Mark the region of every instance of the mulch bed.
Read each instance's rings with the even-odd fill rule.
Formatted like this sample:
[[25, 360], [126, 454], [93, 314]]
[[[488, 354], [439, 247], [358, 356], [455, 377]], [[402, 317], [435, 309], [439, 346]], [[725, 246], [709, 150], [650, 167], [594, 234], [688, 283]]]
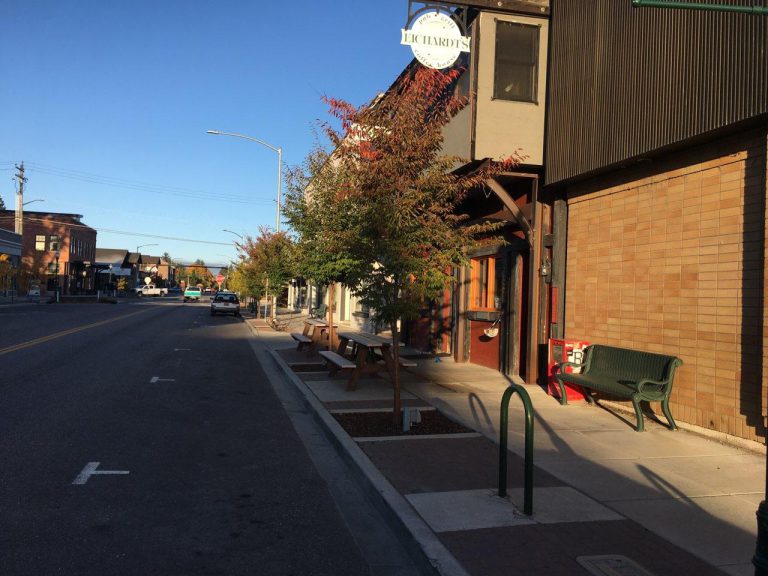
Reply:
[[403, 432], [401, 427], [397, 428], [393, 427], [393, 419], [392, 412], [360, 412], [332, 413], [334, 417], [351, 437], [369, 437], [423, 435], [469, 433], [474, 431], [455, 422], [436, 410], [421, 411], [421, 423], [412, 424], [410, 432]]

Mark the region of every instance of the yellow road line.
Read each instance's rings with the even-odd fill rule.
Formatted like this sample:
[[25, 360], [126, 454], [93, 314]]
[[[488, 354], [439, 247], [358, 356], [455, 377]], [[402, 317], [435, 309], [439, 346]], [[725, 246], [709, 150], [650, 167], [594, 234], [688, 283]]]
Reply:
[[0, 356], [37, 345], [85, 330], [111, 323], [147, 312], [150, 309], [146, 309], [140, 311], [86, 325], [65, 330], [58, 332], [26, 342], [0, 349]]

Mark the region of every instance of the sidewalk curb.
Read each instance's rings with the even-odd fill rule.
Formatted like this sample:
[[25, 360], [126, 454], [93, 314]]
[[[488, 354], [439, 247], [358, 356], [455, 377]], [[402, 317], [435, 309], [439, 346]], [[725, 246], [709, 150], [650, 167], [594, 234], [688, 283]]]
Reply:
[[267, 347], [267, 350], [274, 361], [302, 395], [307, 406], [311, 408], [316, 419], [339, 452], [351, 466], [380, 509], [385, 512], [394, 527], [398, 528], [406, 537], [404, 543], [415, 558], [419, 558], [429, 568], [442, 576], [470, 576], [407, 501], [386, 479], [370, 461], [354, 440], [353, 441], [310, 390], [275, 351]]

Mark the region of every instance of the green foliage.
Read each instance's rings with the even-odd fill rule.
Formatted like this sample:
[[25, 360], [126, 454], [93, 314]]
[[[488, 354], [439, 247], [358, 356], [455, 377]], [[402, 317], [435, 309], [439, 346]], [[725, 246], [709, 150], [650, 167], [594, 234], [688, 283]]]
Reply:
[[[398, 319], [415, 317], [424, 300], [438, 296], [453, 279], [452, 269], [466, 262], [466, 252], [497, 229], [499, 225], [485, 222], [468, 223], [466, 215], [458, 213], [458, 206], [470, 190], [484, 186], [485, 180], [514, 164], [513, 160], [487, 164], [471, 174], [457, 174], [452, 171], [461, 159], [442, 155], [442, 129], [468, 101], [455, 95], [453, 89], [459, 73], [419, 69], [413, 75], [402, 80], [397, 87], [367, 106], [356, 108], [344, 101], [327, 99], [331, 115], [342, 128], [334, 129], [329, 122], [322, 127], [336, 149], [331, 153], [315, 150], [296, 179], [291, 197], [291, 223], [299, 235], [303, 267], [312, 279], [329, 278], [343, 282], [353, 289], [365, 304], [376, 310], [378, 322], [393, 328], [395, 338]], [[303, 183], [305, 193], [299, 196], [298, 189]]]
[[258, 299], [262, 297], [278, 293], [287, 282], [295, 276], [294, 259], [294, 244], [285, 232], [276, 233], [263, 226], [255, 239], [247, 235], [242, 244], [238, 246], [242, 262], [237, 268], [237, 273], [234, 280], [240, 288], [243, 293]]
[[[453, 270], [467, 262], [467, 253], [482, 240], [499, 241], [492, 237], [499, 225], [487, 222], [468, 222], [458, 207], [470, 190], [484, 187], [487, 179], [513, 166], [516, 159], [488, 163], [471, 173], [456, 174], [453, 169], [467, 161], [442, 155], [442, 130], [469, 100], [457, 97], [454, 89], [460, 73], [416, 68], [414, 73], [402, 78], [390, 91], [361, 109], [341, 100], [327, 99], [332, 120], [321, 127], [334, 148], [330, 153], [317, 145], [303, 165], [289, 174], [287, 217], [298, 236], [298, 268], [306, 277], [320, 284], [342, 281], [369, 307], [375, 310], [377, 322], [391, 328], [395, 358], [399, 353], [398, 320], [416, 317], [425, 300], [437, 297], [453, 280]], [[399, 376], [395, 370], [393, 418], [400, 417]]]
[[179, 280], [184, 280], [190, 286], [196, 286], [211, 287], [214, 283], [213, 276], [202, 259], [196, 259], [193, 263], [186, 266], [181, 265], [177, 272]]
[[296, 273], [318, 285], [324, 286], [337, 282], [348, 283], [349, 272], [357, 263], [346, 248], [352, 241], [350, 222], [355, 218], [354, 205], [344, 192], [349, 180], [337, 160], [317, 143], [302, 166], [290, 169], [287, 174], [287, 191], [283, 214], [298, 237], [294, 253]]

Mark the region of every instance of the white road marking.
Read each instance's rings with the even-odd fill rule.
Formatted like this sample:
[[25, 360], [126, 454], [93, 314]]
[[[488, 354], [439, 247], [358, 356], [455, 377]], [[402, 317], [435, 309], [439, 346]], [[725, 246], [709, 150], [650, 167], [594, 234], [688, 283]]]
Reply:
[[101, 462], [88, 462], [80, 473], [72, 483], [74, 485], [85, 485], [92, 475], [128, 475], [130, 471], [108, 470], [96, 470]]
[[155, 384], [153, 383], [162, 382], [173, 382], [176, 380], [174, 379], [161, 378], [157, 376], [155, 376], [151, 378], [150, 383]]
[[175, 352], [184, 351], [191, 351], [191, 349], [187, 348], [175, 348], [174, 350]]

